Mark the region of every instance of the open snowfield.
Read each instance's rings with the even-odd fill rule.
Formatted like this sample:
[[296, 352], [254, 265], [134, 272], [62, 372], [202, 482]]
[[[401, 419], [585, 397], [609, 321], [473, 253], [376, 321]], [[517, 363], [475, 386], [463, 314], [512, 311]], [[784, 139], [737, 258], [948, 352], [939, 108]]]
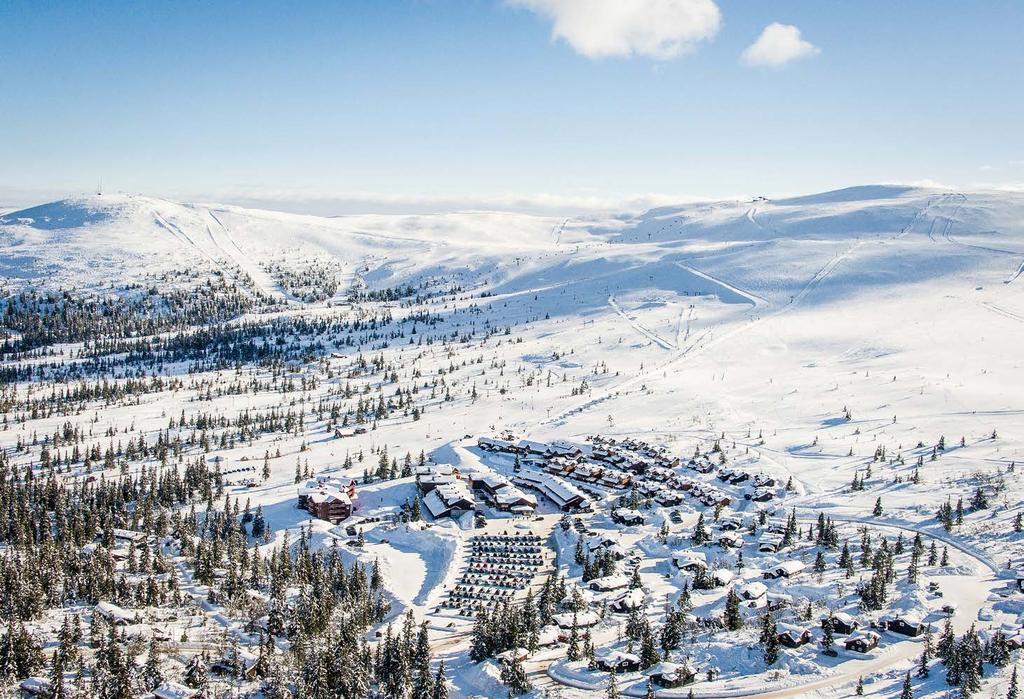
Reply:
[[[39, 441], [70, 422], [87, 430], [84, 446], [209, 431], [212, 445], [186, 447], [187, 457], [219, 458], [227, 497], [263, 514], [271, 534], [249, 542], [268, 556], [285, 540], [344, 550], [344, 560], [379, 566], [391, 607], [386, 620], [365, 632], [370, 642], [409, 610], [428, 623], [435, 656], [448, 664], [453, 696], [504, 696], [494, 659], [478, 665], [468, 659], [473, 620], [437, 611], [465, 568], [470, 536], [536, 531], [553, 551], [533, 590], [554, 570], [582, 586], [582, 567], [572, 560], [576, 536], [561, 530], [558, 509], [541, 497], [538, 520], [494, 517], [475, 530], [472, 517], [393, 523], [419, 495], [413, 475], [375, 480], [379, 460], [427, 459], [465, 472], [487, 469], [514, 479], [513, 460], [477, 450], [477, 437], [513, 433], [517, 438], [585, 444], [594, 435], [661, 445], [682, 464], [719, 440], [731, 467], [771, 475], [779, 484], [779, 518], [795, 512], [804, 527], [824, 512], [854, 546], [865, 524], [883, 538], [922, 536], [950, 550], [949, 566], [932, 566], [912, 585], [904, 580], [909, 554], [897, 559], [896, 603], [927, 614], [937, 637], [943, 617], [919, 587], [940, 580], [946, 601], [956, 601], [955, 631], [1023, 628], [1024, 596], [1009, 592], [1024, 555], [1024, 534], [1013, 529], [1024, 502], [1024, 303], [1024, 194], [868, 186], [776, 201], [708, 202], [611, 217], [570, 219], [486, 212], [428, 216], [350, 216], [327, 218], [119, 195], [60, 201], [0, 216], [0, 298], [21, 304], [29, 292], [73, 295], [96, 305], [116, 298], [140, 302], [172, 289], [187, 298], [220, 283], [250, 304], [231, 318], [212, 318], [204, 327], [243, 330], [279, 322], [278, 344], [293, 354], [262, 363], [236, 357], [215, 367], [184, 351], [144, 366], [131, 364], [133, 348], [96, 346], [99, 338], [62, 337], [21, 352], [13, 346], [27, 330], [0, 316], [4, 369], [23, 370], [4, 379], [0, 445], [19, 470], [40, 465]], [[862, 675], [867, 696], [898, 696], [905, 672], [915, 671], [922, 642], [885, 633], [881, 646], [868, 656], [824, 657], [815, 642], [791, 651], [771, 670], [761, 662], [755, 619], [736, 636], [703, 637], [675, 655], [721, 672], [719, 679], [659, 692], [659, 696], [849, 696]], [[651, 506], [641, 527], [622, 527], [609, 515], [619, 493], [604, 488], [585, 524], [643, 555], [639, 568], [650, 622], [660, 624], [686, 581], [670, 561], [706, 508], [689, 501], [677, 507]], [[296, 470], [355, 480], [361, 549], [346, 526], [317, 520], [296, 507]], [[565, 643], [538, 651], [524, 662], [537, 696], [601, 697], [609, 675], [566, 660]], [[71, 414], [32, 412], [23, 401], [103, 378], [119, 384], [137, 376], [181, 382], [119, 400], [90, 399]], [[841, 600], [852, 608], [853, 580], [841, 594], [831, 551], [827, 579], [771, 585], [815, 605], [816, 615]], [[227, 441], [238, 415], [273, 411], [303, 413], [301, 421]], [[399, 402], [398, 388], [422, 411], [414, 416], [404, 402], [362, 422], [329, 416], [331, 406], [354, 416], [356, 400]], [[243, 627], [205, 602], [207, 587], [188, 583], [209, 635]], [[750, 582], [788, 556], [814, 561], [814, 541], [775, 559], [747, 549]], [[594, 627], [596, 650], [625, 649], [620, 620]], [[960, 497], [968, 510], [961, 524], [946, 532], [936, 518], [937, 508]], [[915, 696], [946, 696], [944, 672], [936, 665], [927, 679], [915, 680]], [[984, 696], [1004, 694], [1010, 668], [988, 668]], [[109, 479], [160, 464], [153, 455], [103, 473]], [[644, 677], [636, 672], [618, 680], [626, 696], [644, 696]], [[731, 510], [748, 521], [757, 507], [734, 488]], [[204, 332], [203, 324], [155, 327], [152, 337]], [[725, 588], [696, 600], [695, 613], [721, 608]], [[211, 417], [208, 427], [168, 428], [179, 415]], [[986, 509], [967, 505], [979, 487], [990, 497]], [[89, 474], [77, 460], [63, 477], [82, 480]], [[674, 546], [655, 539], [662, 522], [671, 527]], [[184, 642], [175, 652], [183, 665], [196, 648]], [[726, 551], [721, 566], [736, 568], [735, 554]], [[682, 525], [667, 520], [671, 509], [682, 512]]]

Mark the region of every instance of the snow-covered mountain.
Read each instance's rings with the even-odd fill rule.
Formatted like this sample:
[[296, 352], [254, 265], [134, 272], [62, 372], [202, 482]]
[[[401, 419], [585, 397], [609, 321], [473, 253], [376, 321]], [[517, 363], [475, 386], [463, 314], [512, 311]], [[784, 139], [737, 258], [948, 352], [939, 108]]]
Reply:
[[571, 283], [597, 285], [616, 294], [649, 287], [675, 292], [715, 290], [723, 300], [819, 301], [869, 290], [954, 278], [981, 286], [1015, 280], [1024, 254], [1024, 195], [992, 192], [959, 193], [892, 186], [870, 186], [781, 200], [728, 201], [655, 209], [638, 216], [570, 219], [488, 212], [429, 215], [316, 217], [216, 205], [182, 204], [136, 195], [107, 195], [63, 200], [0, 216], [0, 275], [69, 288], [152, 282], [155, 275], [178, 269], [209, 273], [244, 273], [263, 291], [286, 296], [272, 269], [300, 270], [317, 263], [328, 265], [341, 283], [339, 293], [357, 276], [372, 288], [445, 277], [501, 292]]

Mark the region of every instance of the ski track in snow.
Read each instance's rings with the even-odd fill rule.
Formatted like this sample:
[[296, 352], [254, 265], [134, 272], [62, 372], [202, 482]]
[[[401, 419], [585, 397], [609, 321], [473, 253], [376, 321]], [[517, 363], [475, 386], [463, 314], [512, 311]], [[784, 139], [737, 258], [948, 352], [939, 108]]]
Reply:
[[223, 270], [223, 262], [215, 259], [199, 245], [184, 231], [178, 226], [166, 220], [158, 213], [154, 211], [153, 216], [156, 223], [169, 232], [177, 238], [186, 242], [188, 246], [192, 248], [213, 264], [215, 268]]
[[675, 345], [665, 340], [625, 312], [618, 303], [612, 294], [608, 299], [608, 303], [615, 312], [624, 319], [640, 334], [663, 349], [668, 350], [677, 349]]
[[[967, 243], [952, 235], [952, 228], [957, 216], [968, 202], [967, 193], [948, 194], [962, 199], [950, 215], [942, 217], [945, 221], [941, 234], [949, 244], [967, 250], [975, 250], [985, 253], [993, 253], [997, 255], [1006, 255], [1024, 258], [1024, 252], [1017, 250], [1007, 250], [1003, 248], [995, 248]], [[1021, 262], [1007, 280], [1006, 278], [1002, 283], [1012, 283], [1024, 273], [1024, 261]], [[928, 231], [928, 235], [933, 242], [937, 242], [934, 235], [935, 227], [940, 218], [935, 216]]]
[[677, 266], [697, 276], [720, 286], [736, 294], [749, 300], [752, 305], [756, 306], [769, 303], [764, 298], [736, 286], [717, 277], [697, 269], [684, 262], [675, 262]]
[[984, 301], [980, 303], [981, 306], [1002, 316], [1018, 322], [1024, 323], [1024, 316], [999, 306], [990, 302]]
[[297, 302], [300, 301], [286, 291], [282, 285], [273, 280], [271, 276], [257, 264], [253, 263], [250, 258], [238, 245], [228, 229], [212, 211], [208, 211], [209, 216], [217, 225], [236, 252], [226, 249], [214, 234], [210, 226], [206, 224], [206, 229], [212, 241], [223, 254], [241, 268], [262, 291], [270, 296]]

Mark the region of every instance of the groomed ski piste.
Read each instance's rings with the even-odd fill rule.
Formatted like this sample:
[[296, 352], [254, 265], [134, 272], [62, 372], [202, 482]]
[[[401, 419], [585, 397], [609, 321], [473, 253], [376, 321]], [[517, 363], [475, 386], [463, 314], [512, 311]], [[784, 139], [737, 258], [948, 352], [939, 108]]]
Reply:
[[[116, 193], [69, 199], [0, 215], [0, 439], [4, 493], [3, 572], [42, 602], [27, 606], [22, 592], [5, 591], [40, 651], [7, 672], [7, 686], [52, 688], [54, 651], [75, 645], [61, 680], [87, 692], [107, 675], [108, 642], [123, 645], [135, 694], [178, 685], [212, 695], [310, 691], [333, 652], [369, 694], [422, 685], [424, 651], [393, 650], [407, 625], [425, 630], [432, 679], [443, 661], [449, 696], [573, 697], [622, 696], [769, 697], [899, 696], [908, 672], [915, 697], [944, 697], [981, 673], [977, 696], [1004, 696], [1024, 639], [1024, 535], [1021, 531], [1024, 394], [1024, 194], [875, 185], [778, 200], [705, 202], [605, 217], [549, 217], [497, 212], [324, 218]], [[330, 558], [371, 587], [322, 603], [311, 567]], [[63, 593], [25, 566], [47, 549]], [[125, 632], [121, 640], [92, 642], [88, 630], [105, 624]], [[176, 479], [175, 496], [146, 497], [148, 484]], [[61, 641], [65, 617], [86, 629], [79, 641]], [[80, 518], [74, 538], [62, 533], [68, 507]], [[856, 624], [826, 638], [823, 618]], [[967, 671], [956, 663], [977, 645], [980, 655]], [[106, 487], [120, 502], [93, 510]], [[84, 570], [93, 583], [85, 590], [70, 581]], [[30, 514], [34, 533], [9, 523]], [[956, 645], [946, 654], [947, 621]]]

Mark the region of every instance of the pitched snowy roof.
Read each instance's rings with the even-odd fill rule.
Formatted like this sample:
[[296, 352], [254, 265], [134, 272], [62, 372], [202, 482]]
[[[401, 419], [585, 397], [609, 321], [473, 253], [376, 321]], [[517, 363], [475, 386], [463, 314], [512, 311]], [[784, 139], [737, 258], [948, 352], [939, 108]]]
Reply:
[[624, 593], [615, 599], [614, 603], [627, 608], [638, 608], [642, 606], [645, 600], [643, 591], [639, 589], [632, 589]]
[[152, 691], [152, 695], [158, 699], [189, 699], [197, 694], [198, 691], [172, 681], [164, 682]]
[[574, 616], [576, 617], [576, 627], [583, 627], [592, 626], [598, 623], [600, 619], [597, 613], [589, 610], [576, 613], [567, 613], [557, 614], [552, 617], [556, 624], [562, 628], [572, 628]]
[[136, 618], [136, 614], [125, 609], [113, 603], [105, 601], [101, 601], [95, 606], [95, 610], [103, 616], [107, 618], [129, 622], [133, 622]]
[[800, 638], [804, 634], [809, 632], [808, 628], [798, 625], [781, 622], [779, 622], [776, 627], [779, 635], [786, 635], [794, 639]]
[[768, 590], [767, 586], [760, 582], [755, 581], [740, 586], [737, 591], [738, 594], [745, 599], [757, 599], [767, 594]]
[[806, 568], [806, 566], [803, 562], [795, 560], [788, 560], [782, 562], [773, 569], [776, 571], [781, 571], [789, 575], [793, 575], [800, 572]]
[[594, 579], [590, 581], [589, 585], [593, 588], [608, 590], [618, 589], [629, 584], [629, 580], [625, 575], [619, 574], [615, 574]]

